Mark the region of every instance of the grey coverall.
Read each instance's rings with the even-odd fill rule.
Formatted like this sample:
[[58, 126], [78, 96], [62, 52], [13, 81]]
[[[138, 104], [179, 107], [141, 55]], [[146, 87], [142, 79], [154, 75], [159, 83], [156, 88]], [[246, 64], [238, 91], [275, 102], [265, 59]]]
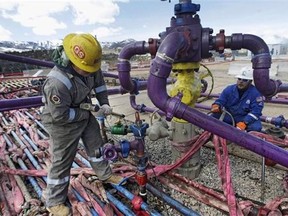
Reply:
[[107, 91], [102, 72], [99, 71], [88, 77], [83, 77], [84, 81], [79, 77], [63, 71], [55, 66], [48, 75], [43, 87], [43, 101], [45, 105], [41, 118], [42, 122], [49, 132], [50, 138], [51, 167], [49, 168], [47, 181], [46, 196], [46, 206], [49, 207], [65, 203], [67, 195], [70, 177], [70, 170], [76, 154], [80, 137], [82, 140], [91, 166], [100, 180], [105, 180], [109, 178], [112, 172], [108, 162], [104, 161], [102, 157], [96, 159], [96, 150], [100, 148], [103, 144], [99, 125], [97, 121], [90, 111], [84, 110], [79, 108], [80, 103], [87, 100], [90, 95], [91, 90], [95, 90], [97, 100], [99, 101], [100, 105], [109, 104]]

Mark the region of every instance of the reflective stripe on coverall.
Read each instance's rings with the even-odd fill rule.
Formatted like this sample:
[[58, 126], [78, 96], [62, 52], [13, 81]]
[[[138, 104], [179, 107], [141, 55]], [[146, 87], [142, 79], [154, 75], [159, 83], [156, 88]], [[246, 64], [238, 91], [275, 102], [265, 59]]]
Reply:
[[[218, 99], [213, 103], [220, 105], [221, 108], [225, 107], [226, 110], [232, 115], [234, 119], [236, 124], [239, 122], [245, 122], [247, 125], [246, 131], [261, 131], [262, 127], [260, 116], [262, 115], [262, 111], [264, 106], [263, 98], [259, 91], [257, 90], [255, 86], [251, 84], [247, 90], [244, 93], [240, 99], [239, 96], [238, 89], [236, 83], [225, 88]], [[232, 118], [226, 114], [224, 120], [227, 124], [232, 124]], [[218, 119], [222, 114], [216, 113], [212, 115]]]
[[101, 105], [108, 104], [108, 98], [107, 91], [103, 76], [101, 71], [97, 72], [91, 76], [85, 78], [85, 83], [78, 77], [62, 71], [55, 66], [48, 75], [43, 87], [43, 101], [45, 105], [42, 115], [42, 121], [49, 132], [50, 137], [51, 167], [48, 173], [46, 193], [46, 206], [49, 207], [64, 203], [66, 202], [70, 176], [70, 170], [76, 154], [80, 137], [82, 140], [91, 166], [100, 180], [105, 180], [110, 177], [112, 172], [108, 162], [100, 158], [96, 158], [96, 152], [103, 144], [99, 125], [97, 121], [90, 111], [79, 109], [80, 103], [86, 100], [93, 88], [97, 92], [96, 97]]

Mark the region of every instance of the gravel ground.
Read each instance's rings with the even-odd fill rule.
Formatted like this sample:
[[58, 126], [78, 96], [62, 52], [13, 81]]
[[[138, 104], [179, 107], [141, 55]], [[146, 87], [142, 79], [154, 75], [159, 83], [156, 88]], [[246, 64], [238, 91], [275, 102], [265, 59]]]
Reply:
[[[237, 201], [244, 200], [253, 200], [253, 201], [265, 204], [271, 201], [276, 197], [280, 195], [284, 195], [284, 191], [282, 185], [283, 176], [287, 173], [282, 169], [278, 169], [271, 167], [265, 166], [265, 178], [264, 185], [261, 178], [262, 172], [262, 164], [238, 157], [237, 156], [229, 155], [232, 182], [234, 190], [237, 196]], [[218, 174], [214, 148], [205, 147], [201, 147], [201, 171], [199, 176], [194, 180], [202, 184], [207, 187], [214, 189], [218, 191], [222, 191], [222, 187], [220, 178]], [[216, 216], [229, 215], [225, 212], [223, 212], [198, 201], [192, 197], [172, 189], [167, 186], [162, 184], [156, 179], [152, 179], [151, 182], [157, 187], [172, 197], [180, 202], [185, 206], [195, 211], [204, 216]], [[145, 143], [146, 150], [150, 156], [150, 160], [158, 164], [172, 164], [171, 144], [167, 137], [153, 142], [146, 138]], [[161, 201], [148, 192], [148, 204], [163, 214], [172, 216], [181, 215], [180, 213]], [[128, 136], [128, 140], [133, 138]]]

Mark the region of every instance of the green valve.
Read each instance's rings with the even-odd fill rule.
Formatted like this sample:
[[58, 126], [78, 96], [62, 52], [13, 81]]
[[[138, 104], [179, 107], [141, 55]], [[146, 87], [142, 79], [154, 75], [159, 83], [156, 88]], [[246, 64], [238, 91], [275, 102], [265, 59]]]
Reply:
[[125, 135], [127, 134], [127, 131], [128, 127], [124, 125], [120, 124], [122, 125], [116, 125], [111, 127], [111, 132], [112, 134]]

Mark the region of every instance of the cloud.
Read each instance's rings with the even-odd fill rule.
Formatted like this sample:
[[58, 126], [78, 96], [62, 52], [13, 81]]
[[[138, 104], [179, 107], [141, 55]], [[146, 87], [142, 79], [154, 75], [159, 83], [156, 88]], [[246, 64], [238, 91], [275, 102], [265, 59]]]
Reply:
[[75, 25], [92, 24], [97, 24], [95, 23], [104, 24], [110, 24], [114, 22], [115, 22], [115, 16], [119, 15], [119, 6], [111, 1], [104, 0], [99, 0], [95, 1], [87, 1], [85, 4], [81, 1], [72, 1], [70, 6], [73, 12], [74, 17], [73, 21]]
[[[119, 15], [120, 9], [116, 2], [130, 2], [127, 0], [122, 0], [118, 1], [112, 0], [82, 0], [84, 1], [73, 0], [69, 1], [65, 0], [54, 1], [56, 0], [44, 0], [32, 1], [27, 0], [17, 1], [13, 0], [7, 1], [0, 0], [0, 16], [15, 23], [19, 24], [27, 29], [28, 32], [29, 28], [35, 35], [46, 36], [57, 35], [58, 30], [63, 30], [71, 28], [75, 25], [83, 27], [90, 25], [108, 25], [115, 22], [115, 17]], [[116, 32], [111, 29], [110, 28], [110, 32]]]
[[11, 37], [12, 33], [8, 30], [4, 28], [0, 25], [0, 41], [10, 41], [11, 39]]
[[106, 38], [108, 37], [113, 38], [113, 36], [117, 36], [121, 34], [122, 29], [121, 27], [115, 28], [104, 27], [101, 27], [97, 28], [90, 33], [94, 35], [98, 38], [96, 39], [102, 40], [102, 38]]

